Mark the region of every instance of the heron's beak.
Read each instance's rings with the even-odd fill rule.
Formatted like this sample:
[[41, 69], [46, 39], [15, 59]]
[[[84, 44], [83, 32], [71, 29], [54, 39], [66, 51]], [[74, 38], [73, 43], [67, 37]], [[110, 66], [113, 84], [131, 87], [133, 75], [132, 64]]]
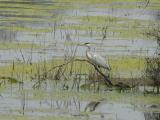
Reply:
[[81, 43], [77, 44], [79, 46], [85, 46], [85, 44], [79, 44]]

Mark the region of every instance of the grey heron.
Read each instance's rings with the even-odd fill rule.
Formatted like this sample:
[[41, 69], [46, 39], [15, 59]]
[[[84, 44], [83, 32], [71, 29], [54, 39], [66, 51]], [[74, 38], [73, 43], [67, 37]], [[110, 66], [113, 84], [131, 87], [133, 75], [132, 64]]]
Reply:
[[109, 67], [108, 61], [104, 60], [106, 59], [104, 58], [100, 55], [95, 52], [92, 52], [91, 50], [91, 46], [90, 45], [92, 44], [88, 43], [83, 43], [85, 44], [80, 44], [80, 46], [86, 46], [87, 48], [86, 52], [86, 56], [88, 60], [89, 63], [93, 65], [97, 72], [98, 72], [104, 77], [105, 81], [105, 82], [108, 86], [109, 83], [109, 85], [113, 85], [111, 81], [109, 80], [109, 76], [104, 74], [104, 73], [101, 72], [98, 68], [102, 67], [103, 68], [109, 71], [111, 70], [110, 65]]
[[111, 70], [110, 65], [109, 67], [108, 61], [104, 60], [106, 59], [104, 58], [100, 55], [95, 52], [92, 52], [91, 49], [91, 45], [90, 47], [91, 43], [83, 43], [85, 44], [80, 44], [80, 46], [86, 46], [87, 48], [86, 52], [86, 56], [89, 62], [95, 66], [99, 68], [100, 67], [105, 68], [103, 69]]

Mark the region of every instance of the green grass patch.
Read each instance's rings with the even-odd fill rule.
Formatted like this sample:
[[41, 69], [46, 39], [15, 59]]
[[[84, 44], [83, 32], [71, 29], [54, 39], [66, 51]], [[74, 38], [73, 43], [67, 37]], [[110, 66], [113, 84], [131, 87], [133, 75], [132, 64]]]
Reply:
[[[49, 75], [49, 73], [53, 74], [57, 72], [58, 68], [54, 69], [51, 68], [55, 68], [54, 67], [62, 64], [64, 64], [64, 60], [60, 58], [58, 60], [58, 58], [50, 61], [45, 61], [37, 63], [29, 64], [27, 64], [16, 62], [12, 65], [0, 67], [0, 76], [3, 77], [9, 77], [11, 76], [16, 78], [18, 74], [20, 74], [24, 76], [29, 76], [26, 78], [36, 77], [34, 76], [43, 75], [47, 72]], [[136, 57], [111, 57], [109, 58], [109, 62], [110, 64], [112, 69], [113, 77], [120, 77], [117, 75], [122, 74], [121, 78], [122, 77], [126, 77], [128, 78], [133, 77], [137, 77], [136, 74], [139, 73], [143, 72], [143, 71], [145, 68], [145, 60], [144, 58]], [[94, 67], [88, 63], [83, 61], [75, 61], [75, 62], [67, 64], [64, 68], [65, 68], [65, 73], [66, 75], [70, 73], [77, 73], [88, 74], [92, 71], [94, 71]], [[133, 75], [133, 76], [130, 75], [131, 71]], [[124, 76], [122, 75], [125, 74]]]
[[[147, 10], [145, 9], [150, 10], [160, 10], [160, 7], [157, 5], [158, 6], [154, 5], [160, 1], [155, 2], [157, 1], [150, 1], [150, 2], [147, 6], [147, 2], [146, 4], [144, 3], [143, 5], [139, 3], [135, 4], [136, 0], [135, 2], [132, 3], [134, 4], [127, 4], [129, 5], [124, 4], [125, 5], [121, 4], [101, 4], [94, 7], [98, 8], [102, 8], [100, 9], [104, 8], [117, 9], [123, 9], [121, 10], [126, 9], [126, 10], [129, 9], [142, 9]], [[144, 2], [143, 0], [141, 1]], [[123, 4], [124, 2], [125, 2], [124, 0]]]
[[26, 43], [20, 42], [22, 43], [12, 42], [0, 42], [0, 49], [29, 49], [33, 48], [34, 49], [41, 48], [42, 46], [34, 44]]
[[122, 71], [120, 70], [124, 71], [127, 70], [125, 71], [132, 70], [143, 70], [145, 66], [145, 59], [142, 57], [133, 57], [135, 56], [131, 57], [127, 56], [129, 57], [120, 57], [110, 58], [109, 61], [114, 72], [115, 71], [117, 70]]
[[0, 28], [1, 30], [5, 30], [17, 32], [19, 31], [20, 32], [31, 32], [34, 33], [32, 32], [37, 33], [43, 33], [52, 31], [52, 28], [34, 28], [28, 27], [17, 25], [13, 26], [1, 26]]
[[[107, 3], [120, 2], [145, 2], [145, 0], [124, 0], [126, 1], [122, 0], [55, 0], [53, 1], [61, 2], [65, 2], [78, 3], [85, 3], [96, 4], [100, 3], [98, 4]], [[153, 0], [150, 2], [160, 2], [159, 0]]]
[[33, 117], [29, 116], [24, 115], [26, 116], [19, 115], [15, 115], [9, 114], [8, 115], [4, 114], [0, 114], [0, 118], [4, 120], [37, 120]]
[[39, 117], [37, 116], [23, 115], [14, 115], [12, 114], [8, 115], [4, 114], [0, 114], [0, 118], [4, 120], [76, 120], [78, 119], [74, 117], [60, 116], [46, 116], [48, 115]]

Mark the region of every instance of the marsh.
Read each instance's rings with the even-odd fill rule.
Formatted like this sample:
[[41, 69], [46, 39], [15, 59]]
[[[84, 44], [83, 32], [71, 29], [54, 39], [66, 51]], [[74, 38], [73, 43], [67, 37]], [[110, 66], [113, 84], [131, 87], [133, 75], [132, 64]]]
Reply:
[[[158, 74], [155, 71], [159, 72], [158, 61], [154, 62], [156, 57], [159, 61], [159, 46], [158, 42], [159, 38], [160, 0], [126, 0], [125, 2], [122, 0], [47, 0], [17, 0], [13, 1], [9, 0], [0, 0], [0, 107], [0, 119], [7, 120], [30, 120], [34, 119], [61, 120], [71, 119], [98, 120], [116, 120], [118, 119], [127, 120], [129, 116], [131, 120], [154, 120], [159, 119], [160, 109], [160, 97], [155, 88]], [[104, 84], [104, 78], [96, 71], [92, 65], [84, 61], [86, 48], [78, 47], [81, 43], [93, 43], [92, 51], [103, 56], [106, 60], [111, 68], [109, 78], [114, 85], [110, 88]], [[99, 103], [89, 108], [85, 108], [91, 103]], [[104, 74], [106, 70], [100, 69]], [[153, 63], [147, 63], [149, 59]]]

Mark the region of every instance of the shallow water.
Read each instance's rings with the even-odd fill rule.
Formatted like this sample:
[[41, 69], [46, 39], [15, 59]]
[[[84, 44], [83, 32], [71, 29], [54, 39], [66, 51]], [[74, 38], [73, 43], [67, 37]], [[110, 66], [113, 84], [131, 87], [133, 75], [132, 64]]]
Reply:
[[[125, 103], [120, 100], [120, 99], [116, 102], [112, 100], [105, 96], [105, 99], [100, 97], [96, 100], [93, 99], [92, 101], [88, 99], [88, 100], [81, 99], [81, 97], [87, 95], [81, 91], [81, 92], [65, 91], [61, 91], [54, 89], [54, 86], [50, 85], [52, 84], [46, 85], [47, 84], [42, 85], [43, 87], [34, 90], [32, 87], [33, 83], [29, 82], [26, 82], [23, 86], [23, 91], [21, 85], [17, 85], [13, 84], [12, 86], [8, 85], [7, 89], [1, 91], [0, 104], [1, 105], [0, 110], [0, 116], [7, 116], [7, 115], [15, 117], [16, 116], [30, 116], [34, 119], [35, 118], [46, 117], [72, 117], [73, 119], [77, 119], [100, 120], [115, 120], [119, 119], [120, 120], [158, 120], [159, 118], [159, 107], [155, 108], [154, 109], [153, 107], [154, 111], [149, 107], [148, 107], [152, 102], [149, 105], [145, 104], [145, 105], [137, 103]], [[93, 93], [94, 92], [90, 91], [90, 94], [94, 94], [92, 95], [97, 96], [101, 93]], [[99, 102], [97, 106], [96, 106], [93, 111], [93, 107], [96, 102]], [[112, 94], [114, 98], [114, 96], [115, 92], [111, 93], [107, 93]], [[3, 119], [3, 120], [7, 119], [7, 117]], [[132, 96], [130, 99], [131, 99], [132, 102]], [[129, 93], [132, 94], [134, 93]]]

